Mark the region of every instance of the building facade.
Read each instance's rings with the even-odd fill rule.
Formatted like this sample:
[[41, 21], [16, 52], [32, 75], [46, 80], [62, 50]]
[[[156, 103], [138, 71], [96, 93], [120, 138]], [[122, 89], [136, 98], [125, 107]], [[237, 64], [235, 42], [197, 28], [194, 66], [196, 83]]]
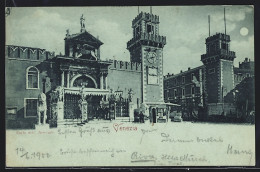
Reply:
[[225, 97], [229, 92], [234, 91], [235, 86], [241, 82], [245, 77], [254, 77], [254, 63], [246, 58], [244, 62], [239, 63], [239, 67], [234, 67], [233, 62], [236, 57], [234, 52], [229, 50], [230, 44], [230, 36], [221, 33], [217, 33], [214, 35], [206, 38], [206, 54], [201, 55], [201, 60], [203, 65], [192, 69], [188, 68], [188, 70], [175, 75], [171, 74], [164, 76], [164, 97], [166, 102], [178, 103], [182, 105], [182, 109], [185, 114], [193, 115], [193, 113], [198, 114], [199, 106], [206, 108], [206, 115], [218, 115], [230, 113], [235, 113], [233, 102], [224, 103]]
[[250, 61], [250, 59], [246, 57], [244, 61], [243, 62], [239, 62], [239, 66], [238, 67], [234, 67], [234, 82], [235, 86], [241, 82], [243, 80], [248, 77], [253, 77], [254, 75], [254, 70], [255, 72], [254, 67], [254, 61]]
[[162, 116], [165, 110], [163, 106], [164, 99], [163, 94], [163, 48], [166, 43], [166, 37], [159, 35], [159, 17], [153, 14], [141, 12], [132, 22], [133, 34], [133, 38], [127, 42], [127, 48], [130, 52], [130, 62], [113, 60], [101, 60], [100, 55], [100, 47], [103, 43], [97, 38], [88, 33], [85, 27], [83, 15], [81, 18], [81, 28], [79, 33], [74, 34], [70, 34], [68, 29], [64, 41], [65, 47], [65, 51], [64, 55], [56, 55], [45, 50], [37, 48], [26, 47], [10, 45], [6, 45], [6, 55], [5, 59], [6, 73], [6, 104], [7, 126], [15, 128], [32, 128], [35, 124], [46, 123], [50, 123], [56, 119], [61, 122], [81, 119], [83, 123], [93, 119], [111, 119], [127, 121], [134, 121], [134, 110], [142, 111], [145, 115], [150, 116], [151, 122], [157, 122], [158, 116]]

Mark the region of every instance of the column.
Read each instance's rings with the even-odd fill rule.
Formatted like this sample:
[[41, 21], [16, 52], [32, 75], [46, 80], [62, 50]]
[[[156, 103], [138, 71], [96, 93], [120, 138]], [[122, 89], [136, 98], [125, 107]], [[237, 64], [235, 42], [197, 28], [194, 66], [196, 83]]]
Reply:
[[69, 88], [69, 71], [67, 71], [67, 86], [65, 87]]
[[107, 74], [105, 77], [105, 88], [107, 91], [108, 86], [107, 79]]
[[116, 121], [116, 101], [114, 104], [114, 118]]
[[63, 88], [64, 84], [64, 71], [62, 71], [61, 78], [61, 85]]
[[200, 98], [201, 100], [200, 101], [202, 105], [203, 106], [204, 106], [203, 97], [203, 87], [202, 83], [203, 85], [202, 80], [202, 69], [200, 69], [199, 72], [199, 76], [200, 90]]
[[100, 89], [103, 89], [103, 74], [101, 72], [100, 81]]

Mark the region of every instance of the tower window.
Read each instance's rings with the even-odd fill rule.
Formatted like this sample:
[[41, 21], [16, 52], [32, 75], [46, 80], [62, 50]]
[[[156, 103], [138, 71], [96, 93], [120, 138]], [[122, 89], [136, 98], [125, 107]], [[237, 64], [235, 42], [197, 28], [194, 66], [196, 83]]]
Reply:
[[184, 98], [185, 94], [185, 88], [182, 88], [182, 95]]
[[147, 33], [149, 33], [153, 34], [154, 32], [154, 26], [150, 24], [147, 24]]
[[191, 75], [191, 82], [193, 80], [194, 74], [193, 72]]
[[177, 89], [174, 89], [174, 98], [178, 97], [177, 96]]
[[182, 78], [182, 82], [184, 85], [185, 81], [185, 76], [183, 76]]
[[33, 67], [29, 67], [28, 69], [27, 67], [27, 72], [26, 85], [27, 87], [25, 88], [30, 89], [38, 89], [39, 87], [39, 72], [37, 68]]
[[215, 73], [215, 68], [211, 68], [213, 69], [209, 69], [208, 73], [211, 74]]
[[165, 81], [165, 87], [168, 88], [169, 84], [169, 82], [167, 81]]
[[195, 93], [195, 88], [193, 84], [191, 87], [191, 94], [194, 95]]
[[214, 44], [210, 44], [209, 47], [209, 52], [210, 54], [214, 54], [216, 51], [216, 45]]
[[228, 44], [224, 43], [222, 43], [221, 46], [221, 48], [227, 50], [228, 48]]
[[139, 35], [140, 33], [140, 26], [138, 25], [135, 29], [135, 35]]

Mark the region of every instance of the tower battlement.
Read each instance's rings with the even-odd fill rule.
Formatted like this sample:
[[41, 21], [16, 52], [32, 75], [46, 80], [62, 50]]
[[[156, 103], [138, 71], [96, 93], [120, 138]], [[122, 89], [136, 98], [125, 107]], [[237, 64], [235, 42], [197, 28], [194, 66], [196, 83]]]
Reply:
[[138, 36], [133, 38], [129, 41], [127, 43], [127, 49], [132, 49], [130, 48], [136, 44], [136, 42], [141, 41], [149, 41], [159, 45], [159, 47], [163, 47], [166, 43], [166, 37], [164, 36], [160, 36], [152, 34], [144, 33], [143, 33], [139, 35]]
[[236, 56], [235, 52], [231, 51], [230, 50], [230, 45], [231, 39], [230, 41], [230, 36], [223, 33], [216, 33], [216, 34], [205, 39], [206, 49], [206, 54], [201, 55], [201, 60], [203, 63], [207, 63], [211, 61], [214, 61], [220, 59], [224, 59], [228, 60], [233, 61]]
[[159, 24], [159, 16], [153, 14], [142, 12], [138, 14], [137, 17], [134, 18], [132, 22], [132, 27], [133, 27], [141, 20], [148, 21]]
[[207, 38], [206, 39], [206, 43], [213, 41], [220, 40], [230, 42], [230, 35], [226, 35], [223, 33], [216, 33], [216, 34], [211, 36]]
[[142, 71], [141, 67], [141, 63], [132, 62], [122, 61], [113, 60], [113, 63], [111, 64], [109, 68], [111, 69], [118, 70], [133, 71], [140, 72]]
[[42, 61], [50, 59], [54, 57], [56, 53], [47, 51], [44, 49], [36, 48], [20, 46], [10, 45], [6, 45], [5, 48], [7, 57], [10, 58], [22, 59], [31, 60], [37, 60]]

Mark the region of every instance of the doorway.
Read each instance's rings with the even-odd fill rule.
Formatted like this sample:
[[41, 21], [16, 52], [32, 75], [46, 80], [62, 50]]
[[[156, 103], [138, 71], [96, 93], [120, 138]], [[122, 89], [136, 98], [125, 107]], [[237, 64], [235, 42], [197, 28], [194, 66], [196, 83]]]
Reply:
[[156, 109], [154, 108], [152, 108], [152, 117], [153, 121], [151, 122], [156, 123]]

